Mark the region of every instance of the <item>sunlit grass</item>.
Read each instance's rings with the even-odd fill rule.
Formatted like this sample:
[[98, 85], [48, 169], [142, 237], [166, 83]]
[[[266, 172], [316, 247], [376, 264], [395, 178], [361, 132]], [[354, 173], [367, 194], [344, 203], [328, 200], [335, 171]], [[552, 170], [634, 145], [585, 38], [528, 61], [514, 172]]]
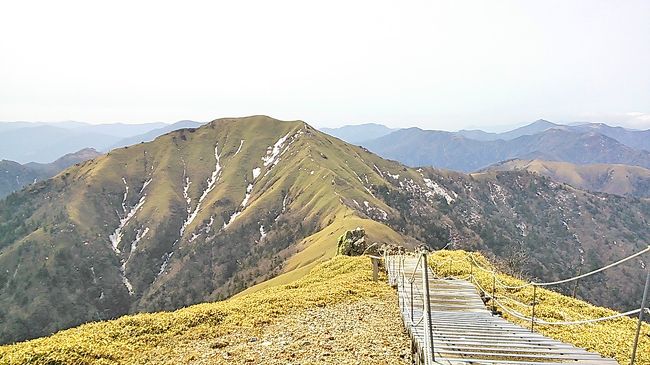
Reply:
[[[606, 357], [612, 357], [622, 364], [629, 364], [637, 321], [627, 317], [623, 317], [591, 324], [562, 326], [535, 324], [535, 330], [553, 338], [590, 350], [595, 351]], [[556, 321], [576, 321], [609, 316], [619, 313], [609, 309], [592, 305], [586, 302], [538, 287], [536, 297], [535, 317], [549, 322]], [[429, 263], [438, 276], [445, 277], [449, 276], [464, 277], [472, 273], [479, 285], [491, 293], [493, 281], [491, 273], [480, 269], [476, 265], [472, 265], [466, 251], [439, 251], [429, 256]], [[533, 287], [529, 286], [521, 289], [508, 289], [496, 285], [495, 296], [500, 303], [528, 317], [532, 316]], [[650, 325], [643, 324], [637, 352], [637, 364], [650, 364]], [[499, 273], [496, 279], [507, 286], [517, 286], [527, 283], [511, 276]], [[493, 271], [494, 267], [488, 260], [478, 253], [471, 253], [480, 266]], [[530, 323], [505, 313], [504, 318], [530, 329]], [[510, 298], [527, 305], [520, 304], [505, 298]]]

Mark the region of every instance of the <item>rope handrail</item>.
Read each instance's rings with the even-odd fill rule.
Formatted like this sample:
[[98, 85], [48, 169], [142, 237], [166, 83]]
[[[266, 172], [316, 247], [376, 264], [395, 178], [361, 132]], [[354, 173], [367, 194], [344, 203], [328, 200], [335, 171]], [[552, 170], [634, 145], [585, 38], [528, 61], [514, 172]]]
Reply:
[[650, 251], [650, 244], [647, 248], [635, 254], [629, 256], [625, 258], [606, 266], [581, 275], [576, 276], [572, 278], [565, 279], [552, 282], [540, 283], [533, 283], [533, 285], [540, 286], [547, 286], [565, 283], [584, 278], [608, 269], [623, 263], [633, 258], [637, 257]]
[[618, 313], [614, 315], [590, 319], [574, 321], [547, 321], [537, 318], [528, 317], [521, 313], [500, 303], [499, 300], [494, 299], [498, 306], [504, 310], [507, 313], [515, 317], [529, 322], [534, 321], [535, 324], [550, 325], [578, 325], [594, 323], [618, 318], [635, 314], [639, 313], [642, 309], [637, 309], [629, 311], [622, 313]]
[[581, 279], [598, 273], [619, 265], [630, 260], [646, 253], [650, 251], [650, 244], [647, 248], [629, 256], [603, 267], [591, 271], [584, 274], [573, 277], [551, 282], [535, 282], [531, 281], [521, 285], [512, 286], [504, 283], [498, 278], [496, 271], [485, 268], [479, 264], [471, 254], [466, 254], [473, 262], [476, 267], [481, 270], [490, 273], [495, 277], [495, 281], [499, 282], [500, 287], [508, 289], [521, 289], [530, 286], [549, 286], [561, 284]]
[[[491, 297], [490, 293], [481, 286], [476, 278], [472, 276], [473, 281], [480, 291], [487, 295], [502, 309], [507, 313], [521, 320], [529, 322], [534, 322], [535, 324], [550, 325], [577, 325], [594, 323], [614, 319], [639, 313], [641, 308], [613, 315], [590, 319], [574, 321], [547, 321], [537, 318], [529, 317], [503, 304], [495, 298]], [[526, 304], [504, 296], [504, 298], [515, 301], [524, 305]], [[645, 308], [645, 311], [650, 310], [650, 308]]]

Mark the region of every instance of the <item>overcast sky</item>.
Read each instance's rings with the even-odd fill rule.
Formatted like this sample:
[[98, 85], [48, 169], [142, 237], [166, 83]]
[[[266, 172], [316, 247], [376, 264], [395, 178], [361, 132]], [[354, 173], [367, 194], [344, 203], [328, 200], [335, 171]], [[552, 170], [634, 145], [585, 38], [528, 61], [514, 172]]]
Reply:
[[0, 13], [0, 120], [115, 122], [171, 122], [182, 119], [207, 121], [220, 117], [265, 114], [282, 119], [301, 119], [320, 127], [375, 122], [395, 127], [417, 126], [432, 129], [518, 125], [542, 118], [558, 122], [592, 121], [650, 129], [650, 0], [469, 1], [277, 1], [33, 1], [3, 1]]

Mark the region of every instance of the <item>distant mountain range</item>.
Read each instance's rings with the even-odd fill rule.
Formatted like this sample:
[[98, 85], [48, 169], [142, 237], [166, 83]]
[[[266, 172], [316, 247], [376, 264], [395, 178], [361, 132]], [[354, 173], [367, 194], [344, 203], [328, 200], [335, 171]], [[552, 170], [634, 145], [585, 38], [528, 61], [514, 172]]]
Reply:
[[[411, 128], [394, 131], [375, 138], [369, 138], [360, 142], [363, 146], [385, 158], [394, 159], [410, 166], [430, 166], [466, 172], [476, 171], [500, 162], [513, 159], [536, 159], [567, 162], [575, 164], [622, 164], [650, 168], [650, 130], [633, 130], [601, 124], [562, 125], [543, 120], [539, 120], [526, 126], [502, 133], [491, 133], [478, 130], [463, 130], [456, 132], [451, 132]], [[344, 127], [355, 132], [353, 136], [355, 141], [377, 129], [377, 126], [367, 127], [361, 125], [356, 128]], [[341, 132], [343, 128], [331, 132], [336, 136], [344, 139], [350, 136]], [[363, 132], [368, 127], [368, 133]]]
[[63, 170], [75, 164], [100, 156], [102, 154], [91, 148], [86, 148], [71, 154], [67, 154], [51, 163], [45, 164], [31, 162], [23, 165], [13, 161], [5, 160], [0, 160], [0, 199], [8, 195], [13, 192], [20, 190], [26, 186], [51, 177]]
[[22, 164], [30, 162], [49, 163], [66, 154], [75, 152], [85, 148], [93, 148], [99, 151], [105, 152], [115, 147], [119, 147], [151, 140], [160, 135], [177, 129], [200, 126], [199, 122], [182, 121], [170, 125], [163, 123], [131, 124], [114, 123], [97, 125], [78, 122], [43, 123], [35, 122], [0, 122], [0, 159], [10, 160]]
[[366, 123], [368, 124], [354, 125], [348, 125], [337, 128], [320, 128], [321, 131], [343, 140], [349, 143], [355, 144], [359, 144], [366, 141], [382, 137], [395, 131], [398, 129], [393, 129], [380, 124], [372, 123]]

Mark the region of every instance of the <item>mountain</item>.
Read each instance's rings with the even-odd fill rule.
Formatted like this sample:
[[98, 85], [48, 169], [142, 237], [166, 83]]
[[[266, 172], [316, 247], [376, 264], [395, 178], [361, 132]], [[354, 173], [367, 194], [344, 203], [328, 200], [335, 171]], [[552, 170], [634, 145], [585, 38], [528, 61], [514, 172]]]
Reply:
[[[86, 148], [93, 148], [100, 151], [107, 151], [114, 145], [125, 138], [146, 133], [165, 126], [165, 123], [126, 124], [118, 123], [94, 125], [80, 122], [35, 123], [21, 122], [12, 122], [10, 123], [0, 123], [0, 159], [12, 160], [22, 164], [29, 162], [48, 163], [60, 156]], [[164, 129], [159, 133], [164, 133], [168, 130]]]
[[336, 137], [352, 144], [359, 144], [366, 141], [384, 136], [396, 130], [392, 129], [380, 124], [370, 123], [366, 124], [354, 125], [348, 125], [336, 128], [321, 128], [320, 130], [323, 132]]
[[494, 171], [510, 171], [524, 170], [540, 174], [559, 182], [565, 183], [583, 190], [595, 191], [626, 196], [633, 196], [643, 198], [650, 198], [650, 170], [641, 167], [617, 164], [598, 164], [578, 165], [565, 162], [537, 160], [520, 160], [516, 159], [506, 161], [490, 166], [485, 170]]
[[41, 125], [9, 130], [2, 133], [0, 147], [0, 156], [4, 159], [15, 161], [21, 163], [34, 162], [43, 163], [47, 163], [51, 162], [60, 156], [80, 150], [84, 148], [94, 148], [98, 150], [102, 150], [114, 143], [119, 138], [111, 135], [97, 133], [83, 132], [57, 127], [50, 125]]
[[112, 146], [112, 148], [117, 148], [126, 146], [133, 145], [143, 142], [148, 142], [153, 140], [159, 136], [177, 130], [187, 128], [196, 128], [202, 125], [202, 123], [186, 120], [184, 120], [159, 128], [151, 130], [145, 133], [125, 138], [119, 141]]
[[493, 141], [501, 139], [504, 140], [511, 140], [523, 136], [532, 135], [546, 131], [550, 129], [560, 127], [560, 125], [541, 119], [530, 124], [517, 128], [513, 130], [501, 133], [495, 133], [485, 132], [481, 130], [461, 130], [456, 133], [460, 135], [472, 139], [482, 141]]
[[468, 138], [453, 132], [429, 131], [416, 128], [410, 128], [397, 131], [383, 137], [363, 143], [365, 147], [385, 158], [393, 159], [411, 166], [432, 166], [468, 172], [475, 171], [499, 162], [512, 159], [539, 159], [570, 162], [577, 164], [602, 163], [627, 164], [650, 168], [650, 151], [636, 150], [604, 135], [593, 132], [580, 133], [554, 128], [532, 135], [524, 135], [511, 140], [480, 141]]
[[650, 151], [650, 130], [632, 130], [621, 127], [614, 127], [601, 123], [585, 123], [587, 124], [574, 125], [567, 128], [572, 131], [587, 133], [590, 132], [595, 132], [612, 138], [632, 148]]
[[[173, 131], [150, 142], [122, 148], [72, 167], [51, 179], [31, 185], [0, 202], [0, 303], [0, 341], [7, 342], [36, 337], [85, 322], [131, 313], [174, 309], [201, 302], [223, 299], [254, 285], [289, 283], [307, 274], [314, 266], [336, 254], [336, 238], [345, 231], [363, 226], [369, 242], [440, 248], [450, 243], [454, 247], [480, 250], [514, 272], [531, 277], [562, 278], [611, 262], [646, 247], [650, 234], [650, 203], [637, 199], [587, 193], [525, 171], [480, 173], [470, 175], [428, 168], [412, 169], [325, 134], [300, 121], [283, 122], [259, 115], [254, 117], [219, 119], [198, 128]], [[585, 280], [581, 296], [595, 303], [620, 308], [636, 306], [642, 287], [643, 262], [621, 270], [612, 270]], [[610, 295], [614, 287], [619, 295]]]
[[95, 150], [88, 148], [77, 152], [65, 155], [53, 162], [48, 164], [30, 163], [22, 165], [13, 161], [4, 160], [0, 161], [0, 199], [13, 192], [20, 190], [28, 185], [53, 176], [65, 169], [75, 164], [100, 156], [101, 154]]

